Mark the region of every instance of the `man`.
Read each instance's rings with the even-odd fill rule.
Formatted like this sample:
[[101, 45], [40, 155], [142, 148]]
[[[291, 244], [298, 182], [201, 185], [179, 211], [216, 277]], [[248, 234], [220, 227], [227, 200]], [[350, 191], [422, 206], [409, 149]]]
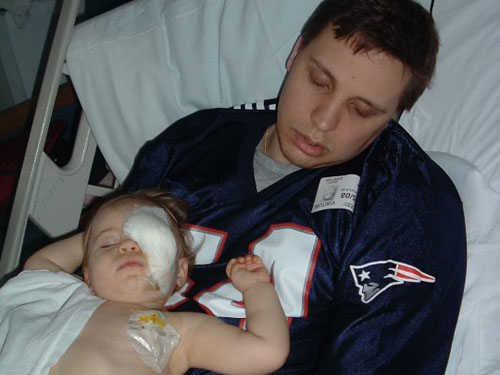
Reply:
[[[205, 311], [233, 324], [245, 326], [241, 297], [224, 276], [225, 263], [235, 256], [252, 253], [260, 256], [268, 268], [290, 324], [291, 348], [289, 359], [279, 374], [444, 374], [460, 304], [465, 278], [465, 231], [461, 202], [451, 181], [395, 121], [403, 110], [411, 107], [431, 80], [439, 41], [430, 15], [411, 0], [324, 0], [307, 22], [286, 63], [288, 73], [279, 96], [276, 111], [258, 107], [251, 111], [224, 109], [202, 111], [182, 119], [143, 147], [122, 189], [128, 191], [153, 187], [164, 188], [191, 204], [188, 221], [199, 252], [190, 282], [168, 302], [171, 309]], [[273, 108], [274, 102], [265, 102], [263, 108]], [[189, 373], [201, 375], [205, 371], [194, 369]]]

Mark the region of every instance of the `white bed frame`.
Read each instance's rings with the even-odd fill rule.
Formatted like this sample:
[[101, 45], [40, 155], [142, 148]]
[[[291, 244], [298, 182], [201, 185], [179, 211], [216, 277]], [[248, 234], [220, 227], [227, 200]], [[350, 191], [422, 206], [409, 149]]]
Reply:
[[20, 261], [23, 242], [28, 220], [32, 220], [36, 225], [52, 238], [60, 236], [77, 228], [85, 194], [91, 194], [97, 196], [103, 195], [112, 190], [103, 187], [87, 185], [96, 149], [96, 142], [92, 134], [84, 112], [81, 117], [73, 151], [70, 161], [64, 167], [58, 167], [43, 150], [63, 68], [64, 61], [79, 7], [79, 0], [65, 0], [62, 5], [35, 112], [26, 152], [13, 204], [0, 262], [0, 278], [15, 270]]

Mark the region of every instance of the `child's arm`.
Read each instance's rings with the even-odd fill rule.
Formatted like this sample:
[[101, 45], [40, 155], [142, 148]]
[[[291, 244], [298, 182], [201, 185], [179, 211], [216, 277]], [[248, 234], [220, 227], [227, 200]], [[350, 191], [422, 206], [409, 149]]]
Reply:
[[72, 274], [82, 263], [84, 250], [84, 236], [82, 232], [75, 235], [53, 243], [39, 250], [30, 256], [24, 265], [24, 269], [37, 270], [64, 271]]
[[289, 337], [287, 321], [276, 292], [270, 281], [269, 274], [258, 256], [247, 256], [231, 260], [227, 265], [226, 272], [233, 284], [243, 295], [246, 313], [246, 331], [224, 323], [220, 320], [204, 316], [205, 320], [196, 330], [192, 338], [189, 353], [192, 366], [204, 368], [218, 372], [236, 374], [262, 374], [271, 372], [281, 367], [285, 361], [289, 351]]

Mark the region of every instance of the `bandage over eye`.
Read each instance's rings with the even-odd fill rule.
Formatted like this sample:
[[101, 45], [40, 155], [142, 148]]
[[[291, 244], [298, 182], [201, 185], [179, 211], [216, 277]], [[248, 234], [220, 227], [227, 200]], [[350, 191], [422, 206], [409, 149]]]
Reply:
[[149, 311], [141, 311], [133, 312], [129, 317], [127, 332], [134, 348], [144, 363], [158, 373], [163, 373], [168, 365], [172, 353], [179, 343], [180, 337], [176, 330], [167, 321], [165, 315], [158, 311], [151, 310]]
[[165, 211], [159, 207], [147, 206], [137, 206], [131, 210], [123, 224], [123, 231], [126, 236], [136, 241], [146, 256], [148, 261], [149, 273], [147, 280], [160, 289], [161, 293], [166, 294], [169, 292], [174, 276], [176, 268], [177, 252], [177, 246], [175, 238], [170, 226], [170, 222]]

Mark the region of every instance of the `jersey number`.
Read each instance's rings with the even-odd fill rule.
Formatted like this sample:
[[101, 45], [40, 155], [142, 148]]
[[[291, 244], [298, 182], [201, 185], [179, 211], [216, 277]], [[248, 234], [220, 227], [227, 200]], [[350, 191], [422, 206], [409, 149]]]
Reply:
[[[312, 277], [320, 247], [320, 241], [311, 229], [293, 224], [287, 223], [272, 225], [264, 235], [251, 243], [248, 250], [249, 254], [254, 254], [260, 256], [270, 273], [285, 313], [289, 317], [306, 317], [308, 312], [308, 300]], [[227, 279], [196, 295], [195, 299], [205, 311], [216, 316], [236, 318], [244, 318], [245, 314], [240, 302], [242, 298], [241, 293], [235, 289]], [[190, 229], [194, 239], [194, 245], [198, 250], [195, 264], [208, 264], [216, 261], [219, 257], [225, 242], [226, 233], [192, 225]], [[168, 306], [180, 303], [187, 288], [183, 288], [168, 300]]]

